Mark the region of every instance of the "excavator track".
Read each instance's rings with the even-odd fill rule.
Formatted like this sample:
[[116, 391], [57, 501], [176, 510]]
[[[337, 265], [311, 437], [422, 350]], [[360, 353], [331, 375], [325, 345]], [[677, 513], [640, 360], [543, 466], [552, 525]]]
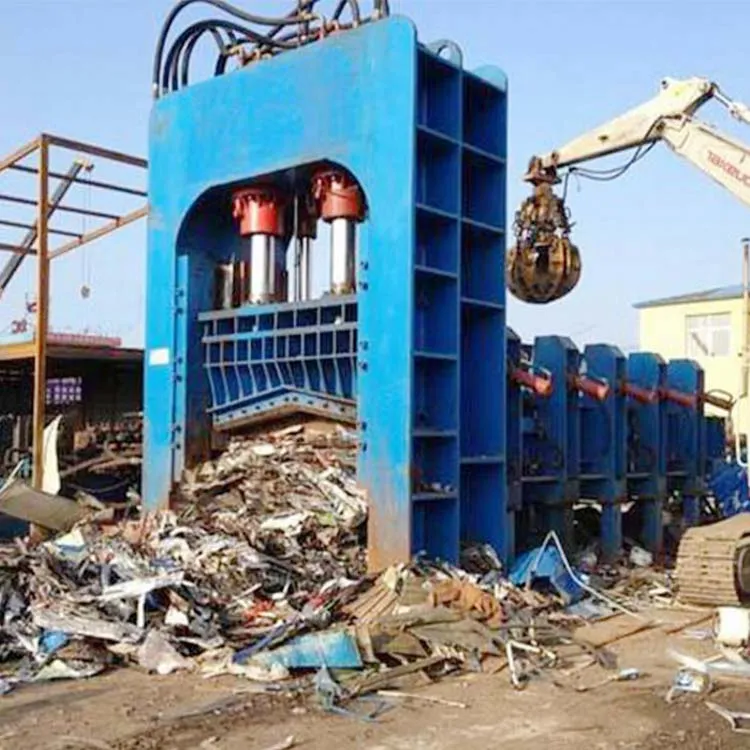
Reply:
[[712, 606], [727, 606], [743, 604], [750, 601], [750, 514], [740, 514], [729, 519], [710, 525], [692, 528], [685, 532], [679, 546], [675, 570], [675, 575], [678, 588], [678, 599], [685, 604]]

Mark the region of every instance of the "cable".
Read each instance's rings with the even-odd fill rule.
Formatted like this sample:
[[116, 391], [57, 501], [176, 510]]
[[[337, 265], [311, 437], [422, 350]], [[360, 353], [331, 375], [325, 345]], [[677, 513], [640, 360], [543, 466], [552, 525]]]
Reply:
[[300, 23], [308, 20], [306, 15], [296, 15], [283, 18], [276, 18], [260, 16], [248, 13], [232, 5], [224, 0], [180, 0], [170, 12], [161, 29], [157, 42], [152, 73], [152, 84], [154, 88], [154, 94], [158, 97], [161, 92], [159, 85], [160, 74], [167, 36], [177, 16], [187, 7], [196, 3], [204, 3], [215, 7], [240, 20], [259, 25], [283, 27], [292, 23]]
[[[637, 147], [632, 157], [624, 164], [618, 167], [601, 170], [596, 170], [588, 168], [571, 167], [568, 172], [596, 181], [608, 181], [616, 179], [624, 174], [638, 161], [648, 154], [653, 148], [658, 141], [646, 142], [661, 123], [661, 117], [653, 122], [646, 132], [643, 142]], [[565, 191], [567, 188], [567, 179], [565, 185]]]
[[[225, 50], [224, 39], [219, 35], [219, 29], [226, 31], [233, 31], [248, 37], [251, 41], [265, 42], [267, 38], [263, 35], [251, 29], [245, 28], [231, 21], [216, 19], [211, 19], [195, 23], [183, 31], [173, 44], [168, 52], [162, 73], [162, 90], [177, 90], [179, 58], [186, 46], [190, 44], [194, 36], [199, 37], [208, 30], [213, 34], [221, 53]], [[271, 43], [275, 46], [289, 49], [293, 49], [297, 46], [290, 42], [284, 42], [276, 40]], [[187, 75], [187, 68], [184, 73]]]
[[[256, 58], [293, 49], [323, 37], [329, 28], [324, 17], [314, 11], [320, 0], [297, 0], [294, 8], [284, 17], [269, 17], [246, 12], [224, 0], [179, 0], [167, 16], [158, 36], [153, 62], [152, 85], [154, 98], [189, 85], [191, 59], [196, 47], [205, 34], [211, 34], [218, 50], [214, 71], [215, 76], [225, 74], [229, 57], [240, 51], [247, 58]], [[340, 30], [356, 27], [362, 23], [387, 16], [390, 12], [388, 0], [373, 0], [374, 14], [369, 18], [363, 19], [359, 0], [338, 0], [332, 18], [335, 29]], [[188, 7], [199, 2], [225, 12], [232, 20], [214, 18], [193, 23], [180, 33], [167, 49], [167, 40], [178, 15]], [[340, 18], [347, 7], [351, 16], [351, 24], [340, 24]], [[254, 45], [248, 50], [238, 50], [242, 45]], [[271, 28], [258, 29], [251, 26]]]
[[345, 7], [348, 5], [351, 11], [352, 20], [355, 25], [361, 24], [361, 15], [359, 6], [357, 0], [340, 0], [336, 8], [332, 17], [332, 21], [338, 21]]
[[[196, 32], [183, 48], [182, 62], [180, 68], [180, 87], [188, 86], [189, 78], [189, 68], [191, 55], [195, 47], [202, 37], [206, 32], [210, 33], [214, 40], [219, 51], [220, 59], [225, 49], [225, 43], [218, 29], [214, 27], [210, 27]], [[176, 81], [174, 77], [172, 79], [172, 87], [176, 89]], [[177, 61], [175, 61], [173, 76], [176, 71], [177, 65]]]

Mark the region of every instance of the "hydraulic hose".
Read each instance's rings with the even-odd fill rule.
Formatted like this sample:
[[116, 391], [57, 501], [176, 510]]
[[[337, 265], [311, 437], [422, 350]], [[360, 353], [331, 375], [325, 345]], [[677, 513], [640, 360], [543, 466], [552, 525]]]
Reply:
[[344, 9], [347, 5], [350, 7], [352, 20], [355, 25], [359, 25], [361, 22], [361, 15], [359, 5], [357, 0], [340, 0], [333, 14], [332, 19], [334, 21], [338, 21]]
[[279, 26], [283, 27], [292, 23], [301, 23], [308, 19], [306, 15], [291, 15], [284, 18], [275, 18], [260, 16], [248, 13], [237, 8], [224, 0], [180, 0], [172, 9], [163, 25], [158, 38], [154, 59], [152, 74], [152, 82], [154, 89], [154, 94], [158, 97], [161, 92], [159, 81], [166, 40], [170, 30], [177, 16], [187, 7], [196, 3], [205, 3], [213, 6], [243, 21], [260, 25], [271, 26]]
[[[246, 12], [224, 0], [179, 0], [168, 14], [158, 36], [153, 60], [152, 79], [153, 97], [158, 98], [163, 94], [189, 85], [191, 61], [196, 47], [205, 34], [211, 34], [218, 49], [213, 75], [221, 75], [226, 71], [228, 60], [239, 45], [252, 45], [248, 53], [253, 56], [261, 56], [295, 48], [324, 36], [328, 26], [324, 18], [313, 10], [320, 0], [298, 0], [293, 10], [284, 17], [272, 17]], [[367, 18], [362, 17], [360, 0], [338, 0], [331, 18], [337, 29], [344, 30], [389, 15], [390, 11], [388, 0], [373, 0], [374, 14]], [[167, 40], [179, 14], [188, 7], [200, 2], [226, 13], [232, 20], [214, 18], [193, 23], [181, 32], [167, 49]], [[340, 24], [341, 16], [348, 7], [351, 23]], [[269, 28], [255, 29], [245, 24]]]

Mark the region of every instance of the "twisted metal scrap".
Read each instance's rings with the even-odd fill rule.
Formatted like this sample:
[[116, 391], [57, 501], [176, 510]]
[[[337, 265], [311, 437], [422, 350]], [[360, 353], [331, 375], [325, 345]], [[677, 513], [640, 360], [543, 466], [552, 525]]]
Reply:
[[582, 271], [579, 251], [569, 238], [571, 227], [563, 200], [554, 193], [550, 184], [543, 183], [535, 186], [533, 194], [523, 202], [516, 215], [514, 223], [515, 245], [509, 250], [506, 260], [506, 282], [511, 293], [523, 301], [539, 304], [551, 302], [568, 294], [578, 283]]

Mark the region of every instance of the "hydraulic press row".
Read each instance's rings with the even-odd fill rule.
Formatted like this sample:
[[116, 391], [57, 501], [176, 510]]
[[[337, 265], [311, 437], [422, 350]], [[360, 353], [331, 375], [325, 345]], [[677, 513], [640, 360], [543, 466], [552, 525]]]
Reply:
[[600, 541], [604, 557], [611, 559], [621, 550], [623, 538], [623, 507], [633, 505], [638, 522], [638, 542], [654, 553], [660, 552], [663, 544], [663, 507], [669, 497], [680, 499], [684, 523], [691, 525], [698, 523], [702, 498], [707, 494], [706, 480], [713, 461], [723, 460], [725, 440], [724, 419], [705, 415], [705, 404], [728, 411], [733, 407], [728, 397], [705, 392], [703, 371], [696, 362], [684, 359], [665, 361], [657, 353], [637, 352], [626, 356], [616, 347], [604, 344], [587, 345], [581, 352], [569, 338], [557, 336], [536, 337], [533, 346], [522, 344], [515, 332], [508, 330], [508, 365], [507, 408], [509, 506], [515, 513], [516, 535], [527, 543], [535, 538], [535, 531], [554, 529], [567, 545], [574, 544], [574, 507], [588, 504], [600, 508]]

